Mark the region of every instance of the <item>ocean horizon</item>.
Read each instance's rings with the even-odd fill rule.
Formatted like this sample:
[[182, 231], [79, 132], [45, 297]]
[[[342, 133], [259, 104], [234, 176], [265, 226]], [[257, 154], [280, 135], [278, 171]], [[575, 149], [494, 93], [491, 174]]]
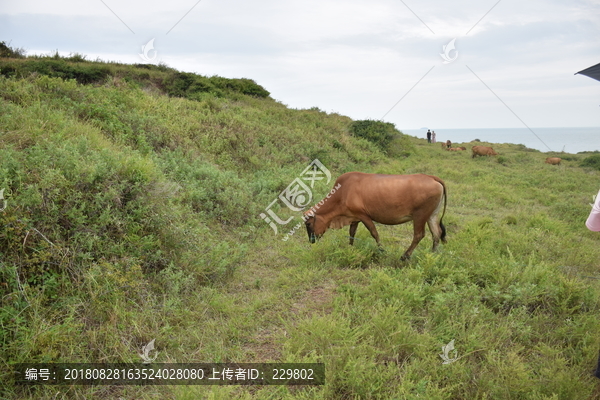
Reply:
[[[535, 149], [544, 152], [564, 152], [573, 154], [585, 151], [600, 151], [600, 127], [572, 127], [556, 128], [551, 128], [497, 128], [490, 128], [442, 129], [432, 128], [436, 133], [436, 142], [450, 140], [454, 143], [464, 143], [478, 139], [483, 142], [522, 144], [529, 148]], [[399, 129], [405, 134], [425, 140], [428, 127], [419, 129]]]

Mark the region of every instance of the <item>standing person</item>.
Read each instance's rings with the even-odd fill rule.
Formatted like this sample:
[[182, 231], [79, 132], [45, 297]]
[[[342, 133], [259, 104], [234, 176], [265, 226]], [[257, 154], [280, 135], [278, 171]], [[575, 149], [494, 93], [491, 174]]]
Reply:
[[427, 135], [427, 142], [430, 143], [431, 143], [431, 135], [432, 135], [430, 130], [428, 128]]
[[436, 135], [435, 131], [432, 131], [431, 136], [431, 143], [436, 143]]
[[[595, 199], [595, 201], [592, 207], [592, 210], [587, 220], [586, 221], [586, 225], [589, 230], [596, 232], [600, 232], [600, 190]], [[594, 374], [597, 378], [600, 378], [600, 356], [599, 356], [596, 370]]]

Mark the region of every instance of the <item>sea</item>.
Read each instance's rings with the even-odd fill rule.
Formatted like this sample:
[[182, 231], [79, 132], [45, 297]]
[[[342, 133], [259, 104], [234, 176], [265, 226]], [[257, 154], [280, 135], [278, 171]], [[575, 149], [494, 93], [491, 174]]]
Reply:
[[[483, 142], [522, 144], [529, 148], [535, 149], [544, 152], [564, 152], [573, 154], [586, 151], [600, 151], [600, 127], [548, 128], [517, 128], [441, 129], [429, 127], [436, 132], [436, 142], [450, 140], [454, 143], [464, 143], [478, 139]], [[405, 134], [416, 137], [426, 139], [427, 128], [419, 129], [399, 129]]]

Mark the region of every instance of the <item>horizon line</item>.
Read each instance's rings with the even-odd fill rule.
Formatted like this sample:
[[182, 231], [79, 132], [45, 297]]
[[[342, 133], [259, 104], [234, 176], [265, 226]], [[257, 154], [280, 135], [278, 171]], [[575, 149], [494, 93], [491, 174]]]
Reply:
[[[523, 129], [527, 130], [529, 128], [523, 127], [487, 127], [465, 128], [435, 128], [435, 129], [427, 127], [420, 128], [403, 128], [406, 130], [424, 130], [431, 129], [436, 130], [436, 129], [440, 130], [459, 129], [463, 130], [470, 129]], [[533, 127], [530, 129], [556, 129], [561, 128], [566, 129], [566, 128], [570, 129], [577, 128], [596, 128], [600, 129], [600, 126], [553, 126], [549, 127]], [[398, 128], [396, 129], [402, 130], [402, 128]]]

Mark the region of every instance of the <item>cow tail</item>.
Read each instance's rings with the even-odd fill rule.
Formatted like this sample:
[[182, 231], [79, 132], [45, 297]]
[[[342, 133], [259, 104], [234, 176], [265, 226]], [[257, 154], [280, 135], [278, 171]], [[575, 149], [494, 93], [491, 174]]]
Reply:
[[440, 238], [443, 243], [446, 243], [446, 229], [442, 222], [442, 220], [445, 214], [447, 202], [447, 190], [444, 182], [440, 179], [436, 177], [435, 176], [435, 180], [441, 184], [443, 188], [444, 205], [444, 209], [443, 210], [442, 215], [439, 220], [439, 225], [441, 230], [441, 234]]

